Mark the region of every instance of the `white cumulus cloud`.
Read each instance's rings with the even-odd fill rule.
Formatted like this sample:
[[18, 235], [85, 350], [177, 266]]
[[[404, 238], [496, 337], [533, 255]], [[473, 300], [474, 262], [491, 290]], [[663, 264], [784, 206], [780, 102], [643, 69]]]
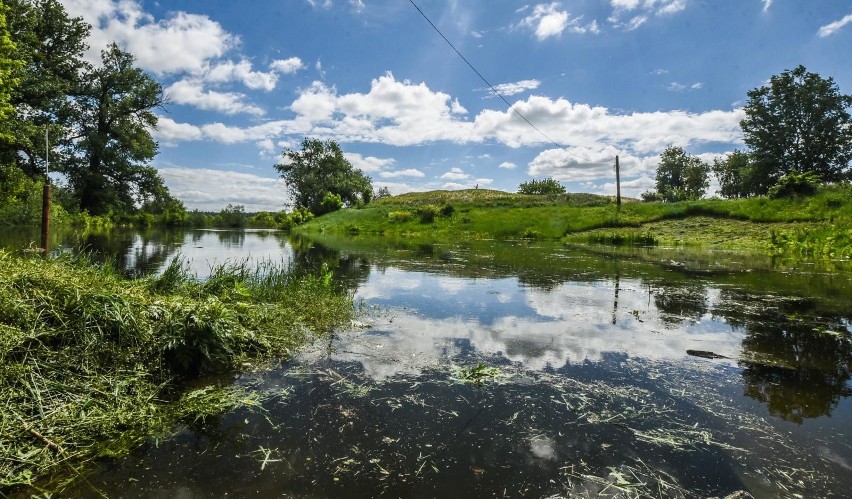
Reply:
[[204, 110], [218, 111], [227, 114], [233, 114], [244, 113], [259, 116], [266, 114], [264, 110], [257, 106], [245, 102], [246, 98], [244, 94], [236, 92], [222, 92], [204, 89], [202, 82], [198, 80], [186, 79], [175, 82], [166, 88], [164, 93], [168, 99], [177, 104], [191, 105]]
[[247, 173], [198, 168], [172, 167], [165, 167], [158, 170], [172, 194], [183, 201], [189, 209], [197, 209], [205, 211], [218, 211], [229, 203], [243, 205], [247, 211], [277, 211], [282, 209], [288, 200], [283, 179], [263, 177]]
[[169, 18], [158, 21], [144, 11], [141, 4], [134, 0], [62, 0], [62, 4], [71, 16], [80, 16], [93, 26], [88, 42], [90, 47], [86, 58], [96, 63], [100, 61], [100, 53], [110, 42], [115, 42], [133, 54], [142, 68], [158, 74], [189, 72], [199, 73], [203, 71], [210, 60], [221, 57], [238, 44], [238, 38], [226, 32], [219, 23], [204, 15], [192, 14], [180, 11], [172, 13]]
[[553, 2], [549, 4], [539, 4], [534, 7], [532, 13], [527, 16], [518, 23], [518, 27], [526, 28], [532, 30], [538, 40], [544, 40], [551, 37], [557, 37], [562, 34], [569, 22], [569, 15], [567, 11], [560, 10], [560, 2]]

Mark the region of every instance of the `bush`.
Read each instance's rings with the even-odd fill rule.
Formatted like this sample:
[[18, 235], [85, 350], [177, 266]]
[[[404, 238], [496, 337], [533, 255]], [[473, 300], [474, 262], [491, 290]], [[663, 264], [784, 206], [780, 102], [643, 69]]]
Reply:
[[775, 199], [787, 197], [804, 196], [810, 196], [814, 194], [821, 183], [821, 179], [815, 173], [811, 172], [798, 173], [796, 172], [788, 172], [785, 176], [780, 179], [774, 186], [769, 189], [768, 194], [770, 198]]
[[442, 206], [440, 210], [440, 213], [442, 217], [451, 217], [455, 211], [455, 208], [451, 205], [447, 204], [443, 206]]
[[417, 210], [417, 215], [420, 222], [425, 224], [429, 223], [433, 223], [436, 216], [440, 213], [440, 209], [434, 205], [429, 204], [421, 206]]
[[564, 194], [566, 191], [565, 187], [557, 181], [551, 178], [550, 178], [539, 181], [534, 179], [520, 184], [518, 190], [518, 194], [537, 195], [557, 195]]
[[390, 222], [395, 223], [402, 223], [413, 219], [414, 215], [411, 211], [402, 210], [400, 211], [394, 211], [388, 213], [388, 218]]
[[326, 192], [317, 210], [317, 215], [320, 215], [333, 212], [339, 210], [343, 207], [344, 203], [342, 198], [340, 195], [329, 192]]
[[663, 196], [658, 193], [654, 191], [644, 191], [640, 196], [643, 202], [656, 202], [663, 201]]

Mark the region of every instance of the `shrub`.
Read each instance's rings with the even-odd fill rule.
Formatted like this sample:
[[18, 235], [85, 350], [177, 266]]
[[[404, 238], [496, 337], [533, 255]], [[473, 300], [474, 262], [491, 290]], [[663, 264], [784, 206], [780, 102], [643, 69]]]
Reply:
[[534, 179], [520, 184], [518, 190], [518, 194], [539, 195], [555, 195], [564, 194], [566, 191], [565, 187], [557, 181], [551, 178], [550, 178], [539, 181]]
[[640, 196], [643, 202], [655, 202], [662, 201], [663, 199], [662, 195], [654, 191], [644, 191]]
[[775, 199], [787, 197], [804, 196], [809, 196], [815, 194], [817, 189], [821, 183], [821, 179], [814, 172], [807, 172], [799, 173], [790, 171], [773, 186], [769, 189], [768, 194], [770, 198]]
[[402, 223], [413, 219], [414, 215], [411, 211], [402, 210], [400, 211], [394, 211], [388, 213], [388, 218], [390, 222], [395, 223]]
[[420, 222], [425, 224], [429, 223], [433, 223], [436, 216], [440, 213], [440, 209], [434, 205], [429, 204], [421, 206], [417, 210], [417, 215]]
[[441, 216], [444, 217], [451, 217], [455, 211], [455, 209], [452, 205], [446, 204], [445, 205], [441, 207], [440, 212]]
[[342, 198], [340, 195], [329, 192], [326, 192], [317, 210], [317, 215], [320, 215], [333, 212], [339, 210], [343, 207], [344, 203]]

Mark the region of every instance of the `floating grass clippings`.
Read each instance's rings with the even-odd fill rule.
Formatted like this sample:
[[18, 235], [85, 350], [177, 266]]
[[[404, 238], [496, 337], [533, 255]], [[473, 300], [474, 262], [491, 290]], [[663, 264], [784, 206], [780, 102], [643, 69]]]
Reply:
[[[210, 279], [202, 283], [187, 274], [186, 266], [177, 259], [158, 277], [127, 281], [109, 266], [96, 266], [84, 257], [41, 258], [15, 255], [0, 249], [0, 487], [29, 486], [55, 473], [71, 481], [90, 458], [124, 454], [150, 435], [161, 433], [178, 421], [191, 421], [238, 407], [258, 405], [258, 394], [236, 387], [203, 386], [189, 389], [186, 382], [205, 374], [238, 370], [248, 359], [270, 359], [286, 355], [306, 340], [310, 331], [322, 333], [352, 320], [352, 298], [335, 291], [325, 277], [289, 275], [285, 268], [269, 264], [249, 268], [247, 263], [227, 264], [213, 269]], [[53, 483], [51, 490], [61, 490], [64, 483]]]
[[[475, 454], [484, 461], [468, 465], [471, 478], [505, 472], [520, 463], [511, 459], [514, 452], [522, 460], [539, 459], [556, 467], [560, 473], [547, 484], [520, 484], [509, 495], [533, 491], [549, 494], [556, 489], [559, 497], [691, 497], [730, 494], [733, 489], [719, 488], [713, 483], [692, 483], [703, 471], [687, 471], [674, 463], [723, 460], [739, 474], [730, 483], [765, 494], [781, 491], [790, 496], [806, 495], [831, 479], [811, 461], [811, 454], [763, 418], [737, 409], [721, 393], [704, 385], [707, 378], [668, 363], [638, 362], [627, 359], [620, 367], [633, 382], [577, 379], [558, 373], [528, 371], [509, 365], [497, 366], [483, 362], [464, 368], [446, 364], [420, 373], [375, 380], [351, 364], [313, 366], [304, 364], [286, 373], [319, 401], [309, 411], [310, 425], [316, 429], [308, 443], [315, 451], [311, 470], [327, 470], [335, 481], [373, 480], [375, 490], [402, 495], [407, 486], [430, 487], [442, 478], [456, 477], [461, 465], [456, 446], [485, 445], [495, 453]], [[643, 387], [642, 379], [657, 379], [658, 390]], [[281, 450], [282, 455], [301, 453], [299, 449]], [[369, 445], [359, 436], [374, 435]], [[698, 363], [695, 369], [717, 369]]]

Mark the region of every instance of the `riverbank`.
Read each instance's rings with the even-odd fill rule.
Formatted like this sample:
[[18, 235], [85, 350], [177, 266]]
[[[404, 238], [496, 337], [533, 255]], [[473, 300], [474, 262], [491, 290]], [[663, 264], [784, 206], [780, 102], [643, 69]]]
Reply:
[[[45, 260], [33, 255], [19, 255], [0, 250], [0, 447], [0, 490], [41, 482], [53, 475], [74, 477], [89, 459], [126, 453], [151, 435], [166, 434], [174, 424], [191, 422], [236, 406], [257, 404], [256, 397], [226, 383], [224, 388], [200, 380], [217, 373], [231, 373], [271, 359], [285, 357], [315, 334], [350, 322], [354, 314], [351, 297], [335, 289], [328, 271], [319, 276], [287, 274], [286, 270], [269, 264], [256, 269], [237, 264], [221, 266], [204, 283], [194, 279], [179, 260], [174, 262], [160, 277], [128, 281], [109, 266], [95, 265], [84, 258], [65, 257]], [[61, 483], [49, 487], [61, 489]]]
[[342, 210], [320, 217], [297, 229], [305, 233], [375, 234], [447, 241], [466, 239], [535, 239], [594, 244], [687, 246], [755, 251], [800, 257], [852, 258], [852, 189], [848, 185], [823, 188], [816, 196], [804, 198], [770, 199], [765, 197], [727, 200], [711, 199], [676, 203], [644, 203], [629, 199], [618, 208], [612, 198], [585, 194], [571, 194], [560, 196], [532, 196], [488, 190], [438, 191], [406, 194], [379, 200], [364, 208]]

